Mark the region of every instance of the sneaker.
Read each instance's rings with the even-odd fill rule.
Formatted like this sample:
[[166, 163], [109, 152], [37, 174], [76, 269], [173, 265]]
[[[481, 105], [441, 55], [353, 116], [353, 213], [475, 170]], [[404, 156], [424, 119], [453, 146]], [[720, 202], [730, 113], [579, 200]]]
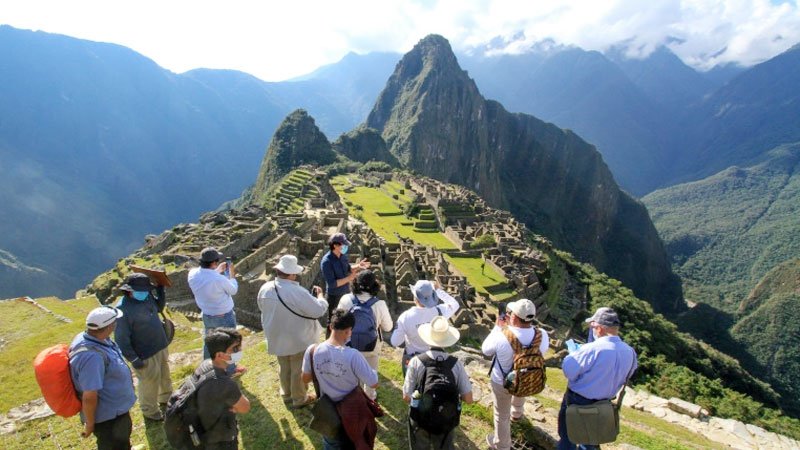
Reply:
[[292, 405], [292, 409], [299, 409], [309, 405], [313, 403], [317, 399], [316, 395], [312, 394], [308, 394], [303, 402], [302, 402], [298, 404], [294, 404]]
[[494, 442], [494, 435], [492, 434], [490, 434], [486, 436], [486, 441], [488, 446], [490, 450], [497, 450], [497, 446], [496, 445]]
[[515, 423], [518, 422], [519, 422], [525, 419], [525, 417], [526, 416], [522, 415], [517, 417], [512, 416], [510, 420]]

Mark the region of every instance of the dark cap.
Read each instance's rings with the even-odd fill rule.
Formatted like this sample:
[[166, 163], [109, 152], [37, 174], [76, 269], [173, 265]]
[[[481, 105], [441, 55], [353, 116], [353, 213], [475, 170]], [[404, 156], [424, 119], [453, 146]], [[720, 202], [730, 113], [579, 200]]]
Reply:
[[131, 292], [136, 291], [147, 292], [155, 288], [156, 286], [152, 284], [148, 276], [142, 273], [133, 273], [126, 278], [123, 285], [119, 289]]
[[617, 314], [613, 309], [608, 308], [604, 310], [601, 308], [591, 317], [591, 321], [599, 325], [611, 327], [619, 327], [621, 323]]
[[207, 247], [202, 250], [201, 255], [201, 259], [200, 257], [201, 262], [209, 263], [217, 261], [223, 259], [224, 255], [218, 251], [213, 247]]
[[336, 243], [346, 245], [351, 245], [350, 241], [349, 241], [344, 233], [335, 233], [329, 238], [328, 243], [329, 245], [332, 244]]

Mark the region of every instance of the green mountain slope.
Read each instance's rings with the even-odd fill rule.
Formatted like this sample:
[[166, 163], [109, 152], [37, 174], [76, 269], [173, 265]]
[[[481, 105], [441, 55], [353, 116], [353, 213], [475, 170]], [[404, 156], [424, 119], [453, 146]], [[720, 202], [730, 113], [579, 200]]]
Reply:
[[662, 237], [678, 274], [682, 277], [687, 299], [707, 303], [729, 313], [736, 312], [745, 296], [768, 271], [780, 263], [800, 254], [800, 220], [800, 143], [780, 147], [771, 151], [767, 161], [749, 168], [733, 167], [706, 179], [657, 191], [643, 198]]
[[475, 190], [492, 206], [509, 210], [536, 232], [546, 236], [584, 261], [621, 280], [641, 297], [650, 300], [657, 311], [676, 311], [683, 308], [680, 282], [672, 272], [661, 242], [643, 206], [619, 188], [599, 153], [576, 134], [524, 114], [510, 114], [499, 103], [483, 99], [475, 83], [459, 66], [448, 42], [440, 36], [432, 35], [420, 41], [399, 63], [367, 120], [367, 126], [380, 130], [391, 152], [408, 168], [441, 181], [459, 184]]

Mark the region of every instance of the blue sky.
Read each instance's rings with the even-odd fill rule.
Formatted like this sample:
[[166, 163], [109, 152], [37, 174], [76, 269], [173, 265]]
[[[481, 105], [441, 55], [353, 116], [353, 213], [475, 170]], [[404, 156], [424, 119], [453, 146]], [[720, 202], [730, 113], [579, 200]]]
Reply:
[[177, 73], [200, 67], [242, 70], [268, 81], [281, 80], [307, 73], [322, 65], [334, 62], [349, 52], [391, 51], [406, 52], [426, 34], [437, 33], [447, 37], [456, 50], [477, 51], [491, 41], [493, 53], [518, 53], [527, 51], [535, 43], [546, 39], [591, 50], [601, 50], [625, 41], [630, 57], [644, 57], [664, 42], [688, 64], [702, 70], [721, 63], [755, 64], [773, 56], [800, 42], [800, 14], [796, 0], [515, 0], [501, 1], [479, 0], [325, 0], [278, 2], [247, 0], [216, 1], [202, 0], [135, 1], [83, 0], [0, 0], [0, 22], [19, 28], [40, 30], [127, 46], [155, 60], [160, 65]]

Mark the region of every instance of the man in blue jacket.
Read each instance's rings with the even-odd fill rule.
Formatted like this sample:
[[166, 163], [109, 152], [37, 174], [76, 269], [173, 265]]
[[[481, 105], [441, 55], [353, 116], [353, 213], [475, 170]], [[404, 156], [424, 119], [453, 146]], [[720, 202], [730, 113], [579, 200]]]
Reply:
[[[350, 285], [355, 279], [358, 273], [362, 270], [370, 267], [369, 261], [365, 258], [355, 265], [350, 264], [348, 258], [348, 251], [351, 244], [344, 233], [335, 233], [328, 239], [329, 251], [323, 257], [320, 264], [321, 268], [322, 276], [326, 284], [326, 300], [328, 303], [328, 311], [327, 318], [329, 323], [333, 312], [337, 307], [342, 296], [346, 294], [350, 293]], [[330, 327], [326, 331], [326, 337], [330, 336]]]
[[158, 421], [163, 420], [162, 409], [159, 404], [166, 405], [172, 392], [172, 388], [168, 358], [168, 339], [159, 315], [165, 305], [165, 297], [164, 286], [154, 286], [146, 274], [135, 273], [127, 277], [120, 289], [124, 294], [116, 307], [125, 313], [117, 322], [115, 340], [125, 357], [132, 365], [139, 381], [139, 398], [142, 414], [147, 419]]

